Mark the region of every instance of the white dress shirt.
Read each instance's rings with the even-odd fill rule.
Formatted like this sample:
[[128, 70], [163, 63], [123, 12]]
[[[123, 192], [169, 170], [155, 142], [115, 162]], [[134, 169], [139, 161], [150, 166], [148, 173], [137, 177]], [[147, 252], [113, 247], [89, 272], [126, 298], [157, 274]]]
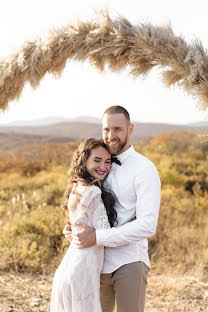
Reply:
[[[97, 245], [105, 245], [104, 261], [102, 273], [111, 273], [123, 265], [137, 261], [142, 261], [150, 268], [150, 263], [148, 253], [148, 245], [147, 238], [155, 234], [157, 225], [160, 203], [160, 180], [158, 172], [154, 164], [145, 157], [135, 151], [132, 145], [131, 147], [116, 157], [121, 161], [121, 166], [115, 163], [112, 164], [111, 170], [104, 184], [105, 188], [109, 189], [115, 196], [116, 200], [115, 207], [117, 214], [118, 225], [110, 229], [106, 229], [96, 230], [96, 241]], [[130, 221], [136, 217], [136, 220]]]

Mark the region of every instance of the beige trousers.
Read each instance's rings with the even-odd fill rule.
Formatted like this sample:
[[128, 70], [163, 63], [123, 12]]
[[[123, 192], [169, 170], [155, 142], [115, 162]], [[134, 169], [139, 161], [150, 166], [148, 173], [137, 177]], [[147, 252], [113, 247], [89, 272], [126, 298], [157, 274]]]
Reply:
[[144, 312], [146, 289], [148, 275], [149, 269], [144, 263], [139, 261], [127, 264], [122, 266], [112, 273], [105, 274], [101, 274], [101, 286], [100, 290], [101, 292], [100, 296], [101, 300], [102, 312], [113, 312], [116, 305], [116, 312]]

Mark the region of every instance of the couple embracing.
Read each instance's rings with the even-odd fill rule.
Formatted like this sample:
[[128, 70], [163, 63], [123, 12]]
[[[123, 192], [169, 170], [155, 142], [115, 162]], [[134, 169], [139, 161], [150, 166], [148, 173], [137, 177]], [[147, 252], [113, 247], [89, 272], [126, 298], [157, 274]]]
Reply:
[[71, 242], [67, 251], [54, 276], [52, 290], [50, 312], [113, 312], [115, 308], [117, 312], [144, 312], [147, 279], [150, 266], [147, 239], [155, 234], [157, 225], [160, 203], [160, 179], [156, 168], [150, 160], [136, 152], [130, 142], [130, 137], [133, 131], [133, 125], [130, 120], [129, 114], [126, 109], [120, 106], [112, 106], [105, 111], [103, 117], [103, 140], [89, 139], [83, 141], [74, 153], [69, 174], [69, 182], [65, 194], [65, 202], [64, 206], [65, 214], [69, 219], [71, 225], [65, 227], [64, 232]]

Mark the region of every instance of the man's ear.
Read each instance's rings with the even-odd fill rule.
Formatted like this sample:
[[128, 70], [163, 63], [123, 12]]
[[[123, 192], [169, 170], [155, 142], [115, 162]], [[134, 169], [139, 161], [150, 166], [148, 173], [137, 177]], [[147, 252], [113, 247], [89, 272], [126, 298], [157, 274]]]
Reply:
[[129, 135], [133, 135], [132, 134], [134, 130], [134, 124], [130, 124], [129, 127]]

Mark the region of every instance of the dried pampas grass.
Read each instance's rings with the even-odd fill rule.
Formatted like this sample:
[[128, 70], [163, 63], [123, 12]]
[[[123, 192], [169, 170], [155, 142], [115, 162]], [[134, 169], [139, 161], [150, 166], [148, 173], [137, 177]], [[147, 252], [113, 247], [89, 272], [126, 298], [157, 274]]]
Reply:
[[201, 43], [195, 39], [190, 45], [181, 37], [174, 35], [170, 26], [155, 26], [148, 24], [133, 25], [126, 19], [122, 17], [112, 20], [106, 12], [101, 11], [91, 22], [83, 22], [79, 21], [76, 25], [70, 25], [58, 30], [51, 31], [45, 39], [41, 38], [32, 42], [25, 42], [21, 48], [14, 54], [9, 57], [0, 60], [0, 109], [5, 110], [8, 106], [9, 101], [19, 98], [26, 82], [30, 83], [32, 87], [37, 87], [43, 77], [47, 73], [52, 73], [56, 75], [60, 75], [68, 60], [73, 59], [80, 61], [88, 60], [102, 72], [106, 65], [113, 71], [120, 71], [127, 67], [130, 68], [130, 72], [136, 77], [141, 75], [145, 76], [150, 72], [152, 68], [157, 66], [162, 68], [163, 82], [168, 88], [172, 85], [177, 84], [190, 94], [198, 98], [198, 102], [200, 110], [205, 110], [208, 106], [208, 56]]

